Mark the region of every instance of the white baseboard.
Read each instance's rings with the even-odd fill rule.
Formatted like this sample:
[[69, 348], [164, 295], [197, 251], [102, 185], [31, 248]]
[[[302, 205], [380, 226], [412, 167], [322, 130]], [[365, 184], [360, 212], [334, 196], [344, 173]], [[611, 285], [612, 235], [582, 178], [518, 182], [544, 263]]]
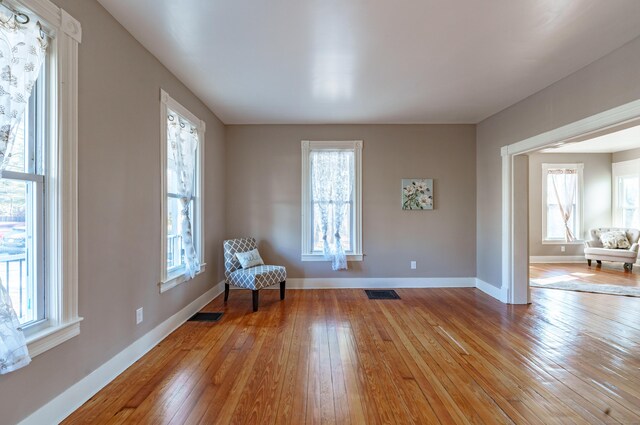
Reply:
[[159, 343], [188, 319], [224, 291], [224, 281], [219, 283], [178, 312], [157, 326], [120, 352], [84, 378], [69, 388], [19, 423], [21, 425], [34, 425], [59, 423], [135, 362]]
[[[387, 288], [445, 288], [468, 287], [475, 287], [475, 278], [470, 277], [458, 278], [456, 278], [295, 278], [287, 279], [286, 289], [349, 289], [362, 288], [366, 289]], [[277, 288], [277, 285], [272, 288]]]
[[504, 303], [507, 303], [507, 291], [490, 284], [480, 279], [476, 278], [476, 288], [498, 300]]
[[529, 260], [530, 264], [541, 263], [577, 263], [586, 262], [584, 255], [580, 255], [576, 256], [530, 256]]

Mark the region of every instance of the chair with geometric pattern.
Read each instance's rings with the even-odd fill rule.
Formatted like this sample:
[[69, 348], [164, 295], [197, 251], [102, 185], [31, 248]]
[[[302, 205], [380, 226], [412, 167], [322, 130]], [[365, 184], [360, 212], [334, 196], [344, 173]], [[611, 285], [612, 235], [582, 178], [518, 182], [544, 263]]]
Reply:
[[266, 265], [260, 265], [243, 269], [235, 253], [242, 253], [257, 249], [256, 239], [252, 238], [241, 238], [237, 239], [225, 240], [223, 244], [225, 264], [225, 286], [224, 303], [228, 300], [230, 285], [252, 290], [253, 306], [254, 313], [258, 310], [259, 290], [280, 283], [280, 299], [284, 300], [285, 296], [286, 274], [286, 268], [282, 266]]

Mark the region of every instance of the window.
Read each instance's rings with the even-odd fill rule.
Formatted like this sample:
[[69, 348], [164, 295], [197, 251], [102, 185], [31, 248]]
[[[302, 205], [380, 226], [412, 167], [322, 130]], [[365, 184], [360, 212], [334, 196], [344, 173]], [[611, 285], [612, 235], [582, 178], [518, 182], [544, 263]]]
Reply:
[[[162, 236], [163, 244], [161, 252], [162, 263], [160, 291], [163, 292], [189, 279], [194, 274], [203, 270], [203, 228], [202, 223], [203, 209], [202, 173], [203, 169], [205, 124], [161, 89], [162, 135], [162, 186], [163, 190], [162, 207]], [[191, 234], [192, 244], [188, 242], [188, 238]], [[175, 141], [180, 139], [182, 148]]]
[[11, 298], [26, 338], [30, 356], [34, 357], [79, 334], [81, 317], [78, 316], [77, 223], [77, 53], [81, 35], [81, 24], [48, 0], [22, 0], [16, 7], [18, 11], [28, 16], [31, 23], [39, 22], [43, 35], [48, 41], [46, 55], [28, 100], [26, 109], [20, 122], [9, 161], [0, 181], [0, 273]]
[[45, 181], [46, 173], [46, 105], [47, 101], [46, 78], [48, 67], [45, 62], [18, 127], [12, 151], [0, 183], [0, 276], [10, 296], [20, 324], [27, 330], [47, 319], [44, 275], [46, 255], [44, 248], [44, 234], [46, 211], [44, 200], [46, 193]]
[[542, 164], [542, 171], [543, 233], [543, 243], [561, 243], [574, 242], [582, 239], [582, 180], [583, 164]]
[[302, 226], [302, 251], [301, 260], [306, 261], [326, 261], [324, 254], [324, 237], [330, 243], [334, 243], [337, 234], [348, 260], [362, 261], [361, 198], [361, 163], [362, 141], [342, 141], [336, 142], [302, 141], [302, 211], [303, 215]]
[[613, 214], [613, 225], [617, 227], [627, 227], [636, 228], [640, 227], [640, 159], [633, 160], [612, 164], [612, 176], [614, 205]]

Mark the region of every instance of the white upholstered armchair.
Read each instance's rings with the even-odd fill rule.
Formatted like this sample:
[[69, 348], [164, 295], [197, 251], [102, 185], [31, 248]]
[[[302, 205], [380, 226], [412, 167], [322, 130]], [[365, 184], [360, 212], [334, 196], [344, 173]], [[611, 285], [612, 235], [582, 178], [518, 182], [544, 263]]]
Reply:
[[[624, 263], [625, 270], [631, 271], [638, 255], [639, 246], [638, 241], [640, 237], [640, 230], [627, 228], [595, 228], [590, 230], [590, 234], [591, 240], [585, 242], [584, 254], [589, 266], [594, 259], [600, 265], [602, 261], [620, 262]], [[615, 239], [615, 233], [622, 233], [626, 237], [626, 241], [618, 239], [618, 244], [612, 244], [611, 239]], [[602, 242], [605, 238], [605, 243]]]
[[237, 254], [247, 253], [257, 249], [256, 239], [252, 238], [243, 238], [239, 239], [225, 240], [223, 244], [225, 264], [225, 286], [224, 303], [228, 300], [230, 285], [252, 290], [253, 300], [253, 311], [258, 311], [259, 293], [260, 289], [280, 283], [280, 299], [284, 301], [285, 295], [286, 273], [286, 268], [282, 266], [266, 265], [262, 264], [262, 260], [256, 250], [257, 258], [260, 260], [258, 265], [243, 268]]

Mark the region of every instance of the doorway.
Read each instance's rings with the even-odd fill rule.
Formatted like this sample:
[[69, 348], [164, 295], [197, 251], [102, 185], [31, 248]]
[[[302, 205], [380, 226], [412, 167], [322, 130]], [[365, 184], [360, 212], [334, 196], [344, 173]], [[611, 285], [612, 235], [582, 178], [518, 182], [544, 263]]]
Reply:
[[529, 271], [528, 169], [528, 153], [543, 149], [577, 142], [616, 130], [625, 125], [629, 126], [640, 121], [640, 99], [556, 129], [510, 145], [504, 146], [502, 150], [502, 266], [503, 288], [506, 288], [506, 301], [512, 304], [530, 304]]
[[[631, 272], [636, 259], [640, 225], [640, 125], [633, 121], [624, 125], [608, 129], [606, 133], [594, 135], [587, 139], [529, 153], [529, 259], [530, 285], [535, 287], [631, 296], [640, 296], [640, 274]], [[618, 235], [618, 240], [611, 240], [613, 250], [601, 247], [600, 234], [604, 236]], [[592, 261], [586, 262], [585, 251], [587, 245], [595, 245], [588, 252]]]

